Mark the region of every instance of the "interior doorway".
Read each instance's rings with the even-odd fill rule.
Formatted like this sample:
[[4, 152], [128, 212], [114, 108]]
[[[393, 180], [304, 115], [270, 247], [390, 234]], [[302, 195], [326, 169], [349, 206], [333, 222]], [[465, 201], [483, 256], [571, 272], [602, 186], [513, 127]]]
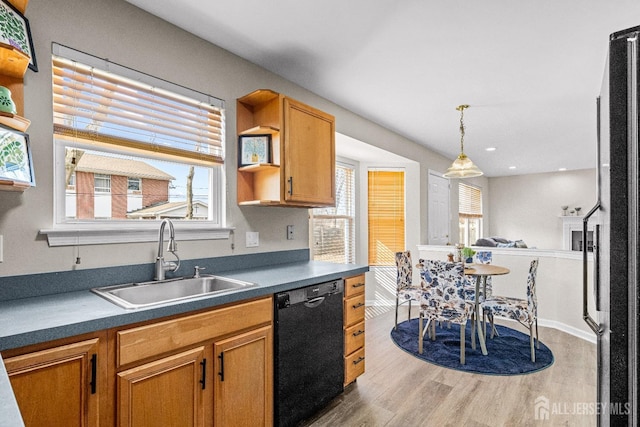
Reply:
[[429, 171], [428, 184], [428, 244], [433, 245], [446, 245], [450, 243], [450, 184], [448, 179], [434, 171]]

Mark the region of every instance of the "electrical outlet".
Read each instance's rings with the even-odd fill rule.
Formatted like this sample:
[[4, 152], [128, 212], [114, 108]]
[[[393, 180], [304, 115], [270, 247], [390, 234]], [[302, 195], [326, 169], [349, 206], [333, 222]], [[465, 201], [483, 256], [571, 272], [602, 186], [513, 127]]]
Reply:
[[246, 232], [246, 246], [247, 248], [252, 247], [258, 247], [259, 245], [259, 232]]
[[286, 229], [287, 231], [287, 240], [293, 240], [294, 238], [294, 226], [292, 225], [287, 225]]

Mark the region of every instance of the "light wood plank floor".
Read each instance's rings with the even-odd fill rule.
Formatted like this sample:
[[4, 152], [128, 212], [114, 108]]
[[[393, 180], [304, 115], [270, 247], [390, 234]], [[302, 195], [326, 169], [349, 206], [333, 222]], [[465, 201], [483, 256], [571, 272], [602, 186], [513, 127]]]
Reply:
[[[303, 425], [316, 427], [327, 426], [569, 426], [596, 426], [593, 408], [596, 397], [596, 346], [574, 336], [549, 328], [539, 328], [540, 339], [554, 352], [555, 362], [551, 367], [533, 374], [503, 377], [465, 373], [428, 364], [402, 351], [391, 341], [390, 332], [394, 322], [394, 310], [381, 313], [379, 309], [366, 319], [366, 372], [327, 408]], [[549, 420], [536, 420], [536, 399], [542, 396], [548, 399]], [[504, 325], [526, 331], [516, 323], [509, 322]], [[406, 310], [399, 315], [401, 320], [406, 319]]]

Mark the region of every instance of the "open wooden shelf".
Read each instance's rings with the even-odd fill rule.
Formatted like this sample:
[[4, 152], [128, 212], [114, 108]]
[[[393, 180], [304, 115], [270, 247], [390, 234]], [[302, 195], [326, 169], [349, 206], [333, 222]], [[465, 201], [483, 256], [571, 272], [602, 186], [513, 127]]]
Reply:
[[22, 132], [26, 132], [26, 131], [30, 124], [30, 120], [15, 114], [0, 112], [0, 124], [2, 124], [9, 127]]
[[22, 78], [24, 75], [29, 64], [30, 60], [29, 56], [25, 54], [16, 48], [8, 44], [0, 43], [0, 64], [2, 64], [2, 69], [1, 73], [8, 76]]
[[279, 133], [279, 129], [274, 127], [268, 126], [257, 126], [243, 131], [238, 135], [263, 135], [267, 134], [272, 135]]
[[238, 171], [243, 172], [257, 172], [275, 168], [279, 168], [279, 165], [277, 165], [270, 163], [258, 163], [260, 164], [255, 164], [244, 166], [238, 168]]
[[19, 181], [0, 179], [0, 191], [12, 191], [21, 192], [32, 186], [28, 183]]

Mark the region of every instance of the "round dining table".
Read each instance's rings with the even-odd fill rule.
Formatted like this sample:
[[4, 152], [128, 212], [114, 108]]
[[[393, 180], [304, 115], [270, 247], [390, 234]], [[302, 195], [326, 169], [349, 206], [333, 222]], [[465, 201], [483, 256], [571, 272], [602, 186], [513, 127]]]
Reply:
[[[486, 295], [486, 281], [488, 276], [500, 275], [504, 275], [510, 272], [508, 268], [492, 264], [484, 264], [474, 263], [472, 264], [465, 264], [464, 274], [468, 276], [473, 276], [476, 278], [475, 283], [475, 313], [478, 337], [483, 355], [487, 355], [486, 343], [480, 315], [480, 302], [478, 297], [481, 283], [482, 285], [483, 295]], [[475, 348], [475, 337], [472, 337], [473, 348]]]

